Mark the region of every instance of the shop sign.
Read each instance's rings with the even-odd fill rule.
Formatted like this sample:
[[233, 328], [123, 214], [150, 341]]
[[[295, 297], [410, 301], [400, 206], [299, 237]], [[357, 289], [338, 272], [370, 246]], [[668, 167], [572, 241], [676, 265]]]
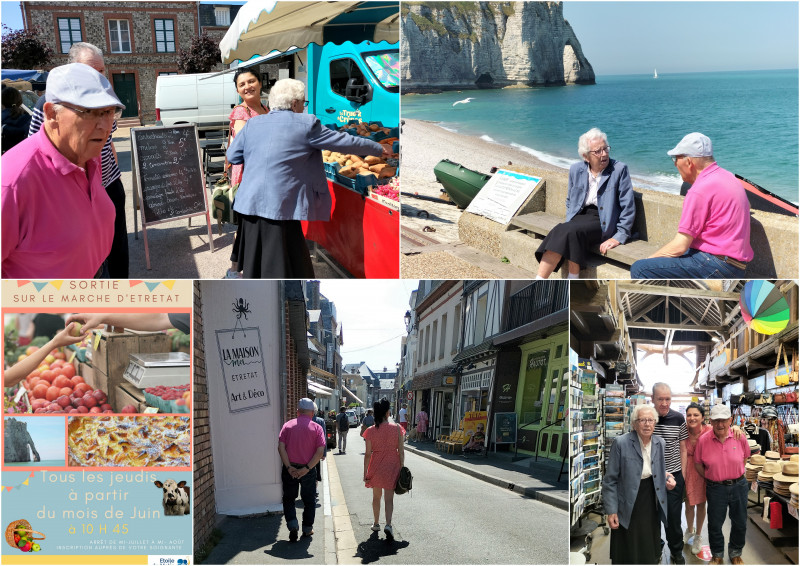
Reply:
[[495, 409], [499, 412], [515, 411], [516, 406], [516, 396], [518, 387], [519, 375], [518, 371], [514, 372], [499, 372], [496, 380], [497, 384], [496, 389]]
[[495, 444], [513, 444], [517, 442], [517, 414], [514, 412], [497, 412], [495, 416], [493, 431], [493, 435]]
[[240, 328], [215, 330], [229, 411], [232, 413], [270, 405], [270, 400], [267, 384], [260, 331], [260, 327]]
[[487, 420], [487, 411], [469, 411], [465, 413], [463, 421], [463, 430], [467, 436], [478, 434], [478, 427], [482, 428], [480, 434], [485, 435]]
[[442, 385], [445, 386], [451, 386], [455, 385], [455, 376], [451, 375], [447, 375], [442, 378]]

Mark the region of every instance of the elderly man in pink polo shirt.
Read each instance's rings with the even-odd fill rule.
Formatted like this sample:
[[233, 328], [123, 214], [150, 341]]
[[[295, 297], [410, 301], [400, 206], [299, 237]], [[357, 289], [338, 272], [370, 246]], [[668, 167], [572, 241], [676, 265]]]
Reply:
[[111, 247], [114, 232], [115, 208], [103, 186], [100, 154], [116, 119], [124, 108], [106, 78], [90, 66], [79, 62], [54, 68], [48, 76], [43, 128], [2, 156], [2, 277], [22, 279], [37, 278], [91, 278], [104, 275], [101, 269]]
[[700, 132], [694, 132], [686, 135], [668, 154], [672, 159], [683, 180], [692, 185], [685, 198], [677, 235], [649, 258], [636, 261], [631, 268], [631, 278], [636, 279], [696, 279], [707, 278], [720, 279], [739, 278], [745, 275], [747, 264], [755, 256], [750, 244], [750, 207], [746, 192], [741, 183], [733, 174], [719, 166], [714, 159], [711, 140]]
[[304, 505], [302, 520], [303, 536], [312, 536], [315, 517], [316, 475], [313, 471], [323, 456], [325, 448], [325, 434], [323, 428], [314, 421], [315, 405], [311, 399], [303, 398], [298, 401], [297, 418], [286, 422], [280, 431], [278, 451], [282, 462], [283, 508], [292, 543], [297, 540], [299, 528], [294, 504], [299, 492]]
[[701, 436], [697, 443], [694, 456], [695, 468], [706, 481], [707, 510], [709, 543], [712, 555], [711, 564], [723, 564], [724, 546], [725, 542], [722, 528], [727, 512], [730, 516], [731, 526], [728, 553], [732, 564], [744, 564], [741, 556], [745, 541], [747, 521], [747, 502], [749, 486], [744, 476], [745, 463], [750, 454], [749, 446], [744, 434], [737, 440], [731, 428], [732, 419], [730, 408], [722, 404], [713, 406], [710, 417], [714, 433]]

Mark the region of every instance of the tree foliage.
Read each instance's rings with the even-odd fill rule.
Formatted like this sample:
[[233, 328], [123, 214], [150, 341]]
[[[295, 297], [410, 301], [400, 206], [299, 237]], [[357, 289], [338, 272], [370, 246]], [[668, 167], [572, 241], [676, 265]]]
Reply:
[[217, 64], [221, 62], [221, 53], [216, 41], [215, 41], [204, 32], [193, 38], [190, 48], [187, 50], [180, 49], [178, 56], [178, 67], [181, 73], [189, 74], [196, 73], [203, 73], [211, 71]]
[[4, 24], [1, 43], [2, 63], [3, 68], [32, 70], [46, 68], [55, 51], [43, 40], [44, 36], [39, 28], [32, 28], [24, 30], [13, 30]]

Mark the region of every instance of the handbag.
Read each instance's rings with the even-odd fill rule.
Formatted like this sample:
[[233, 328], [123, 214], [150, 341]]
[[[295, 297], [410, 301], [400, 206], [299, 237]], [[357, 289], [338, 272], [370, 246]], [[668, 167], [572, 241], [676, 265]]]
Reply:
[[786, 394], [786, 402], [789, 403], [796, 403], [798, 400], [798, 393], [795, 389], [795, 391], [791, 391], [787, 393]]
[[755, 402], [758, 395], [758, 393], [754, 391], [748, 391], [743, 395], [744, 399], [743, 398], [742, 404], [753, 405]]
[[239, 184], [231, 186], [227, 173], [216, 182], [212, 193], [213, 211], [213, 216], [218, 222], [219, 233], [222, 234], [222, 223], [236, 223], [237, 215], [232, 207], [238, 188]]
[[786, 399], [786, 394], [784, 393], [777, 393], [773, 395], [773, 402], [776, 404], [782, 404], [787, 402]]
[[402, 466], [394, 490], [395, 494], [404, 494], [411, 490], [412, 486], [413, 476], [409, 469], [405, 466]]

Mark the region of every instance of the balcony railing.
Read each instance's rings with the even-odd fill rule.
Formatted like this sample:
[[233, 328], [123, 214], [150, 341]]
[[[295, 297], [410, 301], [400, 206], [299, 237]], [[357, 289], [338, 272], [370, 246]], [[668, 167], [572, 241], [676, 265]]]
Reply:
[[569, 307], [568, 284], [567, 280], [541, 280], [533, 283], [508, 298], [507, 307], [508, 314], [504, 328], [504, 332], [534, 321]]

